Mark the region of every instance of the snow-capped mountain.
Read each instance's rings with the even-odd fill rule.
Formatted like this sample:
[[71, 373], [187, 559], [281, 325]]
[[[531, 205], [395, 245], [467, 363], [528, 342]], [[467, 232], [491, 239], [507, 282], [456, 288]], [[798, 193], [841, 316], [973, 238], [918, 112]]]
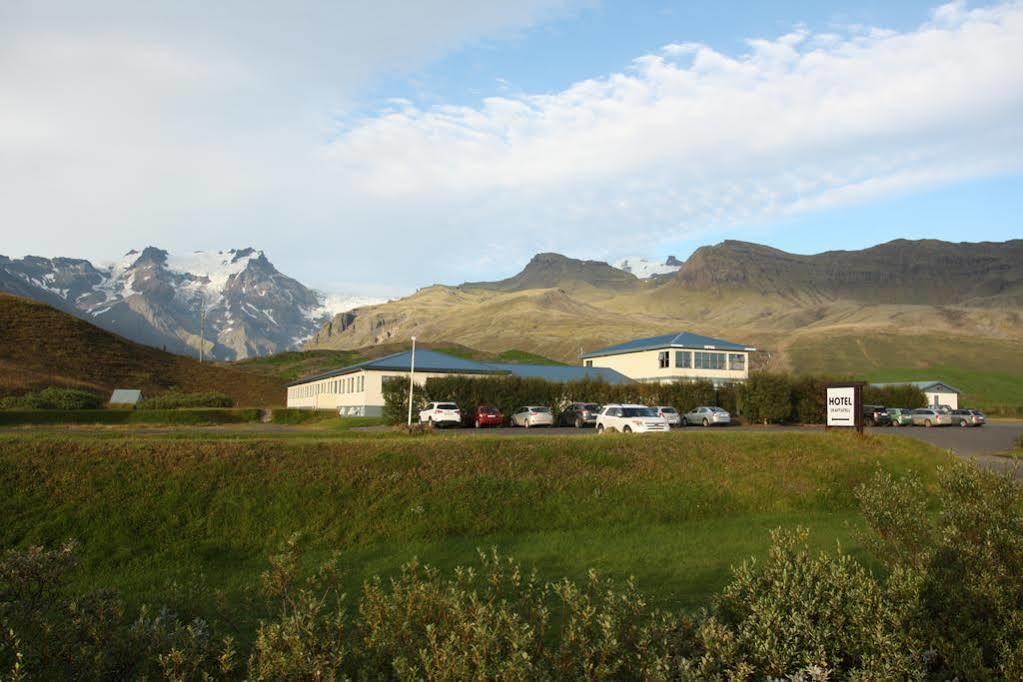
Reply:
[[632, 274], [641, 279], [646, 279], [654, 276], [670, 274], [676, 272], [682, 266], [682, 262], [678, 260], [673, 256], [669, 256], [665, 261], [660, 263], [643, 257], [634, 256], [621, 259], [612, 265], [617, 268]]
[[[115, 263], [98, 267], [83, 259], [26, 257], [18, 260], [0, 256], [0, 290], [44, 301], [133, 340], [180, 353], [197, 354], [202, 336], [206, 357], [224, 361], [295, 349], [337, 313], [377, 302], [381, 299], [320, 293], [277, 271], [261, 250], [247, 249], [174, 255], [152, 246], [140, 251], [131, 250]], [[201, 316], [205, 308], [205, 325]]]

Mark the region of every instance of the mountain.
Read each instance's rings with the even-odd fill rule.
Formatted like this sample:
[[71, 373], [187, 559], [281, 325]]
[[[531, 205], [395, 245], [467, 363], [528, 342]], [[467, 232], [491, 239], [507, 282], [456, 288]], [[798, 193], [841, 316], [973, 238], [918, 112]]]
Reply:
[[[181, 257], [151, 246], [139, 251], [132, 250], [111, 266], [97, 268], [87, 260], [29, 256], [19, 260], [0, 256], [0, 291], [33, 298], [86, 319], [103, 328], [139, 342], [178, 353], [197, 355], [202, 333], [205, 356], [220, 360], [236, 359], [295, 349], [338, 312], [379, 300], [354, 297], [328, 297], [277, 271], [262, 251], [250, 248], [213, 253], [197, 252]], [[204, 331], [201, 311], [205, 305], [206, 314]]]
[[217, 391], [230, 395], [239, 406], [264, 406], [283, 405], [285, 397], [284, 381], [276, 378], [261, 376], [236, 369], [198, 361], [132, 342], [49, 305], [9, 294], [0, 294], [0, 394], [17, 393], [52, 386], [80, 388], [104, 394], [115, 388], [139, 388], [146, 394], [156, 394], [174, 388], [187, 392]]
[[[672, 274], [641, 279], [606, 264], [544, 253], [533, 258], [519, 274], [505, 280], [423, 288], [410, 297], [364, 307], [336, 316], [305, 344], [305, 349], [358, 349], [379, 344], [405, 342], [412, 334], [425, 341], [459, 343], [491, 352], [519, 349], [574, 363], [581, 351], [633, 338], [684, 329], [765, 348], [759, 359], [771, 367], [799, 370], [800, 348], [826, 348], [829, 339], [853, 339], [846, 347], [868, 352], [863, 340], [876, 335], [893, 335], [917, 353], [920, 367], [932, 366], [946, 351], [932, 342], [914, 347], [912, 338], [990, 339], [1007, 345], [1023, 341], [1020, 288], [1023, 277], [1022, 241], [978, 244], [899, 240], [860, 251], [837, 251], [807, 257], [753, 244], [731, 241], [699, 249]], [[848, 353], [830, 365], [838, 371], [855, 371], [857, 360]], [[982, 356], [985, 347], [973, 345]]]
[[634, 275], [641, 279], [648, 279], [652, 277], [669, 275], [678, 271], [682, 264], [673, 256], [669, 256], [663, 263], [637, 256], [630, 256], [614, 263], [614, 267]]

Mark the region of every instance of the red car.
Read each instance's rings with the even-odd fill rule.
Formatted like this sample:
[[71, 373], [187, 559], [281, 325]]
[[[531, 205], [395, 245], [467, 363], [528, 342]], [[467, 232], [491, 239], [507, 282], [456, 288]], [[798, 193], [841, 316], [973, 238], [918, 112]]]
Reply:
[[501, 426], [504, 421], [504, 416], [496, 406], [490, 405], [480, 405], [475, 410], [473, 415], [474, 425], [477, 428], [489, 426]]

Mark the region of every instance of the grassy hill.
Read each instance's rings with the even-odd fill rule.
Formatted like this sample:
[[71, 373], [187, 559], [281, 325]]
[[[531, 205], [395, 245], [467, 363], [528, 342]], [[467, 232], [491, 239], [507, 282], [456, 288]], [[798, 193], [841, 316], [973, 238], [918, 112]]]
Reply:
[[81, 543], [80, 587], [115, 586], [135, 600], [163, 603], [170, 599], [189, 600], [188, 609], [212, 609], [217, 602], [201, 590], [225, 590], [232, 618], [250, 630], [261, 602], [255, 592], [268, 555], [293, 533], [300, 532], [310, 563], [341, 549], [341, 566], [352, 591], [372, 574], [393, 575], [400, 564], [415, 557], [446, 568], [473, 560], [477, 548], [495, 547], [537, 568], [542, 579], [582, 578], [590, 567], [620, 579], [635, 575], [642, 590], [660, 605], [687, 608], [700, 606], [729, 579], [729, 569], [748, 556], [764, 553], [772, 527], [808, 526], [818, 546], [832, 548], [838, 539], [846, 551], [863, 554], [855, 533], [862, 523], [853, 491], [879, 468], [895, 473], [918, 471], [927, 487], [935, 481], [935, 466], [950, 456], [915, 440], [889, 435], [858, 438], [851, 434], [675, 434], [670, 436], [587, 438], [458, 438], [453, 436], [213, 440], [197, 437], [126, 439], [80, 434], [73, 439], [0, 433], [0, 549], [35, 544], [54, 545], [72, 537]]
[[188, 392], [218, 391], [231, 396], [239, 406], [270, 406], [283, 404], [285, 396], [283, 382], [276, 378], [208, 364], [132, 342], [44, 304], [6, 294], [0, 294], [0, 393], [18, 393], [49, 386], [75, 387], [106, 394], [116, 387], [142, 389], [145, 394], [154, 395], [173, 388]]

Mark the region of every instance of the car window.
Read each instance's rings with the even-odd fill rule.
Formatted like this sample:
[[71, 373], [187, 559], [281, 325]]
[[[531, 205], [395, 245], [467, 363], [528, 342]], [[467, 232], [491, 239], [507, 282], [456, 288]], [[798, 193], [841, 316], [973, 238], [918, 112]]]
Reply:
[[437, 403], [437, 409], [448, 410], [454, 410], [458, 409], [456, 404], [452, 403]]
[[713, 407], [709, 408], [709, 411], [717, 413], [722, 413], [726, 411], [722, 408], [718, 407]]
[[584, 409], [592, 411], [599, 409], [598, 405], [594, 403], [589, 403], [584, 405], [583, 404]]
[[534, 407], [530, 408], [532, 412], [537, 413], [548, 413], [550, 412], [550, 408], [546, 407]]
[[644, 407], [628, 407], [622, 409], [622, 416], [627, 417], [653, 417], [657, 416], [655, 412], [652, 409]]
[[676, 412], [675, 408], [669, 407], [660, 408], [662, 412], [668, 414], [675, 414]]

